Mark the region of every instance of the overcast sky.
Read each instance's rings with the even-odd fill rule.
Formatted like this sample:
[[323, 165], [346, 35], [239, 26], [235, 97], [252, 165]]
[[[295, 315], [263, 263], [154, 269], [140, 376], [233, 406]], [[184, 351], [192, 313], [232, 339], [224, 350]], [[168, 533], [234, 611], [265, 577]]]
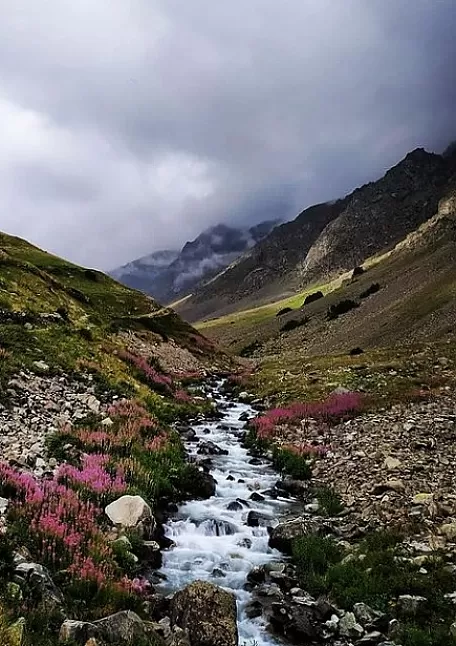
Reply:
[[456, 0], [98, 0], [0, 0], [0, 228], [74, 261], [106, 270], [156, 249], [179, 246], [215, 222], [253, 222], [273, 216], [289, 218], [313, 202], [334, 198], [379, 175], [417, 145], [440, 152], [455, 135]]

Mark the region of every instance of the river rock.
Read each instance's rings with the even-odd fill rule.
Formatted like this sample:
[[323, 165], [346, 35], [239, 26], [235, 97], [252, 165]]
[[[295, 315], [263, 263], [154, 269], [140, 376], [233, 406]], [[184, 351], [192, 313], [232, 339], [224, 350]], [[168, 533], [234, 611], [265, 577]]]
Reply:
[[291, 554], [291, 546], [294, 539], [316, 533], [318, 532], [318, 525], [314, 520], [303, 517], [299, 517], [291, 520], [279, 523], [276, 527], [271, 530], [270, 534], [269, 543], [270, 547], [275, 548], [287, 554]]
[[206, 441], [201, 441], [198, 449], [197, 453], [201, 455], [228, 455], [228, 450], [223, 449], [210, 440]]
[[266, 515], [256, 511], [249, 511], [247, 518], [247, 525], [250, 527], [260, 527], [260, 526], [264, 527], [270, 525], [272, 521], [270, 517]]
[[171, 602], [171, 627], [178, 626], [188, 632], [191, 646], [238, 646], [237, 617], [235, 596], [210, 583], [201, 581], [196, 581], [175, 594]]
[[155, 525], [155, 520], [152, 515], [151, 509], [141, 496], [124, 495], [108, 505], [105, 509], [106, 514], [114, 525], [118, 525], [124, 528], [136, 527], [141, 521], [147, 521]]

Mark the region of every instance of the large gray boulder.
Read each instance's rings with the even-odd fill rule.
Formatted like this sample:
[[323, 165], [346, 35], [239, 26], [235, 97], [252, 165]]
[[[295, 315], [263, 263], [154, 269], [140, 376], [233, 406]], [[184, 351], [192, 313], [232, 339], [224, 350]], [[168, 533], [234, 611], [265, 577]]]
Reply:
[[319, 528], [315, 521], [307, 517], [300, 517], [280, 523], [270, 531], [269, 546], [275, 548], [287, 554], [291, 554], [293, 540], [312, 534], [317, 533]]
[[160, 636], [146, 623], [142, 621], [140, 617], [131, 611], [122, 611], [96, 621], [88, 622], [69, 620], [64, 621], [61, 627], [59, 638], [64, 644], [68, 642], [84, 646], [89, 639], [101, 639], [104, 644], [135, 646], [138, 642], [155, 646], [160, 646], [165, 643]]
[[178, 626], [187, 632], [191, 646], [238, 646], [237, 616], [236, 601], [234, 595], [210, 583], [201, 581], [196, 581], [175, 594], [171, 603], [171, 627]]

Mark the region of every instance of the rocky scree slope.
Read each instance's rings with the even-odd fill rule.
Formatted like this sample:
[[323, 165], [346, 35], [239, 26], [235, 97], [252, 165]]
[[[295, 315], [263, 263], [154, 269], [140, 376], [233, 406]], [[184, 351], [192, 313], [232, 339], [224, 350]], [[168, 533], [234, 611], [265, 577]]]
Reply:
[[273, 230], [280, 221], [272, 220], [260, 223], [249, 228], [239, 228], [222, 224], [206, 229], [194, 240], [186, 243], [180, 252], [169, 251], [160, 251], [132, 262], [109, 273], [125, 284], [150, 294], [163, 303], [169, 303], [192, 292], [200, 283], [204, 283], [230, 264], [240, 255], [253, 246]]
[[444, 157], [417, 148], [377, 181], [369, 183], [336, 202], [309, 207], [294, 220], [279, 227], [254, 248], [250, 253], [198, 291], [194, 296], [177, 306], [178, 311], [188, 320], [193, 321], [242, 309], [254, 303], [267, 302], [310, 284], [320, 282], [354, 267], [376, 253], [387, 250], [436, 213], [438, 203], [444, 194], [449, 180], [455, 168], [454, 156]]

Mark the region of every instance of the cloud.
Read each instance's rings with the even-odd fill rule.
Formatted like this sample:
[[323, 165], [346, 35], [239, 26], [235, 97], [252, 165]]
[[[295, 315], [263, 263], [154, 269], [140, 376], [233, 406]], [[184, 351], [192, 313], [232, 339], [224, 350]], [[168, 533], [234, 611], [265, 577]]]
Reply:
[[441, 150], [456, 133], [454, 110], [456, 95], [453, 72], [456, 56], [454, 0], [403, 0], [387, 3], [382, 0], [285, 0], [234, 0], [229, 3], [210, 3], [206, 0], [97, 0], [48, 0], [39, 4], [32, 0], [0, 1], [3, 8], [0, 26], [0, 199], [3, 206], [0, 228], [83, 264], [107, 269], [155, 250], [179, 246], [206, 227], [221, 221], [243, 224], [273, 217], [290, 218], [310, 203], [335, 197], [378, 175], [417, 145]]

